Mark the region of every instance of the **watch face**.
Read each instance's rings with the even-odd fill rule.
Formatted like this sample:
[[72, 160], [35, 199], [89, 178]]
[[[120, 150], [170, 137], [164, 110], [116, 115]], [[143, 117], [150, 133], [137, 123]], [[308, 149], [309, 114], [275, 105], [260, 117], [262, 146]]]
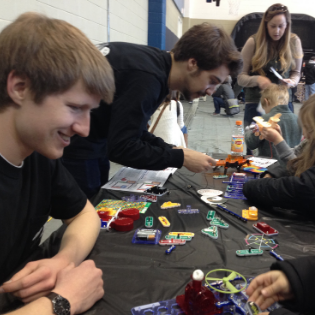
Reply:
[[54, 312], [57, 315], [69, 315], [70, 313], [70, 304], [67, 299], [63, 298], [62, 296], [58, 295], [52, 300]]

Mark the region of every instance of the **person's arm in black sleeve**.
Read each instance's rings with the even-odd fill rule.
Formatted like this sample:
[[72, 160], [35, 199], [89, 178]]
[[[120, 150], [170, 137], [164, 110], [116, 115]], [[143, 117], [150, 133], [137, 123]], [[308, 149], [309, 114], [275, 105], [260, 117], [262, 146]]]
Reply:
[[[310, 256], [287, 261], [274, 263], [271, 267], [271, 270], [278, 270], [283, 271], [290, 283], [291, 289], [293, 291], [294, 299], [283, 303], [285, 307], [293, 310], [297, 310], [303, 314], [310, 311], [314, 311], [314, 304], [315, 288], [314, 284], [315, 274], [315, 256]], [[270, 314], [274, 315], [277, 314], [273, 312]]]
[[250, 200], [256, 204], [259, 204], [271, 207], [276, 206], [289, 209], [294, 209], [312, 214], [313, 210], [313, 205], [315, 201], [314, 186], [315, 188], [315, 167], [311, 167], [310, 169], [302, 173], [300, 177], [294, 176], [275, 178], [266, 178], [250, 181], [244, 184], [243, 189], [244, 195]]
[[269, 166], [268, 167], [266, 172], [262, 173], [260, 177], [263, 178], [264, 178], [266, 174], [268, 174], [272, 177], [274, 178], [278, 178], [286, 176], [290, 176], [292, 175], [288, 170], [287, 168], [281, 165], [280, 164], [279, 162], [275, 162], [275, 163]]
[[145, 141], [149, 143], [153, 146], [157, 146], [163, 148], [170, 148], [170, 149], [174, 147], [174, 145], [166, 143], [162, 138], [158, 137], [157, 137], [151, 133], [145, 130], [144, 130], [142, 135], [141, 140]]
[[[147, 132], [144, 132], [147, 122], [159, 104], [157, 104], [162, 89], [161, 84], [153, 75], [149, 74], [136, 72], [131, 76], [128, 72], [129, 80], [125, 82], [123, 95], [119, 96], [112, 105], [111, 119], [108, 136], [108, 154], [110, 160], [130, 167], [143, 169], [160, 170], [169, 167], [174, 167], [178, 168], [182, 167], [184, 160], [184, 155], [183, 150], [179, 150], [172, 149], [161, 139], [157, 140], [159, 145], [152, 145], [154, 135], [150, 136], [150, 142], [146, 141], [148, 137]], [[117, 90], [121, 88], [117, 84]], [[120, 76], [125, 75], [121, 72]]]

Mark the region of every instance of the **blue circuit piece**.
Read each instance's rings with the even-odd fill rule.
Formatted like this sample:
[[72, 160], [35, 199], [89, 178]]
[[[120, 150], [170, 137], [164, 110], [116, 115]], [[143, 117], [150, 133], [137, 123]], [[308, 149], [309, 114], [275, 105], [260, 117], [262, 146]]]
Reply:
[[177, 246], [173, 245], [165, 251], [165, 254], [169, 254], [174, 250], [177, 248], [175, 247]]
[[194, 214], [199, 213], [199, 209], [189, 209], [191, 210], [183, 209], [179, 209], [178, 212], [180, 214]]
[[161, 236], [161, 231], [156, 229], [137, 229], [134, 234], [132, 241], [133, 244], [150, 244], [155, 245], [159, 243]]
[[162, 301], [155, 303], [145, 305], [132, 308], [131, 311], [133, 315], [181, 315], [185, 315], [185, 314], [179, 307], [175, 299], [171, 299], [171, 300]]
[[233, 172], [232, 176], [231, 176], [229, 181], [223, 181], [223, 183], [234, 184], [243, 184], [248, 181], [248, 177], [246, 175], [244, 176], [240, 176], [240, 174], [234, 173]]
[[[245, 290], [235, 294], [224, 294], [210, 289], [213, 293], [217, 301], [216, 305], [224, 315], [247, 315], [247, 310], [246, 305], [248, 298], [246, 294]], [[131, 309], [132, 315], [183, 315], [185, 314], [179, 307], [175, 299], [167, 300], [141, 306], [138, 306]], [[280, 308], [280, 304], [276, 303], [267, 309], [270, 312], [276, 309]], [[220, 287], [222, 285], [222, 281], [217, 281], [211, 284], [211, 286], [216, 286]], [[234, 286], [238, 289], [243, 287], [245, 283], [242, 282]], [[233, 280], [238, 281], [242, 280], [242, 277], [237, 277]], [[249, 284], [252, 279], [247, 279], [249, 286]]]
[[239, 199], [243, 200], [247, 200], [247, 199], [243, 194], [243, 186], [247, 181], [257, 179], [255, 178], [249, 178], [245, 175], [246, 176], [241, 177], [235, 173], [231, 176], [229, 181], [223, 181], [223, 183], [225, 183], [229, 184], [226, 189], [224, 196], [226, 198]]
[[122, 200], [129, 202], [145, 202], [148, 200], [145, 197], [141, 196], [137, 196], [133, 194], [129, 195], [131, 196], [126, 196], [122, 197]]
[[101, 220], [101, 229], [106, 229], [107, 227], [108, 222], [106, 221]]
[[218, 208], [224, 211], [240, 220], [244, 222], [247, 222], [247, 219], [228, 209], [224, 206], [221, 205], [217, 205], [217, 209]]
[[272, 255], [277, 259], [281, 261], [284, 261], [284, 259], [278, 254], [273, 250], [271, 250], [270, 253]]

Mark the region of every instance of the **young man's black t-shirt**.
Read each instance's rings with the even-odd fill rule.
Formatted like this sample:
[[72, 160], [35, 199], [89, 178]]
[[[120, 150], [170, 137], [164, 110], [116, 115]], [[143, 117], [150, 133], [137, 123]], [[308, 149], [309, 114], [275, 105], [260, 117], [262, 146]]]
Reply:
[[59, 219], [69, 219], [77, 215], [86, 205], [87, 199], [72, 177], [59, 160], [50, 160], [37, 153], [34, 153], [25, 159], [21, 167], [17, 167], [11, 164], [0, 155], [0, 211], [1, 215], [0, 226], [0, 284], [9, 279], [14, 271], [36, 250], [39, 244], [44, 226], [49, 216]]
[[[114, 101], [110, 106], [104, 104], [97, 109], [93, 110], [91, 114], [91, 129], [89, 137], [85, 138], [74, 136], [71, 140], [71, 145], [65, 149], [64, 157], [75, 159], [96, 159], [108, 155], [110, 160], [130, 167], [146, 169], [159, 170], [168, 167], [182, 167], [184, 158], [183, 151], [174, 149], [168, 144], [148, 132], [146, 126], [151, 116], [169, 93], [168, 79], [172, 64], [170, 53], [152, 47], [119, 42], [102, 44], [100, 50], [106, 57], [114, 70], [116, 90]], [[104, 138], [107, 142], [108, 152], [106, 151]]]

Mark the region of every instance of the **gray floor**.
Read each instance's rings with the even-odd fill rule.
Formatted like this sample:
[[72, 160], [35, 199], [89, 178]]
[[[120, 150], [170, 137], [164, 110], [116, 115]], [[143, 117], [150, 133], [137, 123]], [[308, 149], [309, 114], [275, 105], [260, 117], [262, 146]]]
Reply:
[[[232, 130], [235, 125], [236, 120], [242, 120], [243, 122], [244, 113], [243, 109], [245, 105], [241, 105], [241, 112], [235, 116], [229, 117], [223, 114], [224, 110], [221, 108], [222, 115], [218, 116], [214, 116], [210, 115], [214, 112], [214, 105], [211, 97], [207, 97], [207, 101], [199, 101], [198, 106], [194, 106], [183, 100], [183, 102], [185, 121], [188, 128], [188, 147], [201, 152], [212, 153], [229, 153], [231, 145], [231, 134]], [[43, 237], [43, 241], [45, 239], [55, 230], [61, 225], [61, 220], [53, 220], [46, 223]], [[111, 163], [110, 177], [114, 175], [122, 166], [115, 163]], [[301, 104], [299, 103], [294, 103], [295, 114], [298, 114]]]

